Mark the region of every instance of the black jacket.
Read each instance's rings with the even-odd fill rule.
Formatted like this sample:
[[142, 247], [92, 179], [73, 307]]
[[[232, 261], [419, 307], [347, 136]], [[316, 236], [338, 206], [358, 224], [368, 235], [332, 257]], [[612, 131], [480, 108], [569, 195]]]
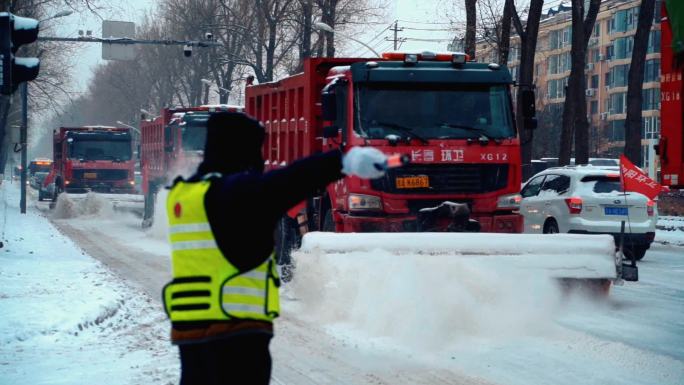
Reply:
[[[227, 259], [241, 271], [251, 270], [265, 261], [274, 249], [274, 230], [279, 219], [291, 208], [298, 203], [314, 195], [332, 182], [342, 178], [342, 155], [340, 151], [334, 150], [301, 159], [286, 167], [265, 173], [247, 171], [223, 176], [213, 181], [205, 196], [205, 206], [209, 222], [216, 239], [219, 248]], [[196, 174], [188, 182], [199, 179], [204, 175]]]

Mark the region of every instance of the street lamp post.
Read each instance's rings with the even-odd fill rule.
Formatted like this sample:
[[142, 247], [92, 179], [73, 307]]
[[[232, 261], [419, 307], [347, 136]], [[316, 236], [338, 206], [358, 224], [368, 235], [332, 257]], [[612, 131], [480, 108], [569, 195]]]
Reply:
[[70, 10], [63, 10], [45, 19], [39, 21], [39, 23], [41, 23], [49, 20], [67, 16], [71, 15], [74, 12]]
[[317, 22], [313, 24], [313, 28], [317, 30], [331, 33], [335, 33], [343, 37], [356, 42], [362, 45], [379, 57], [382, 56], [371, 47], [367, 44], [355, 38], [348, 35], [337, 32], [330, 26], [325, 23], [321, 22]]

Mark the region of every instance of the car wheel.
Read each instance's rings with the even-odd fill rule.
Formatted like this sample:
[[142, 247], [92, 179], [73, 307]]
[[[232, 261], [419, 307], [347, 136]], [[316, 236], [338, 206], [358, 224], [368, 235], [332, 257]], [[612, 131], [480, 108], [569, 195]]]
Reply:
[[633, 255], [635, 261], [641, 261], [645, 255], [646, 251], [647, 251], [647, 247], [643, 246], [634, 246], [632, 247], [625, 247], [624, 252], [625, 260], [631, 261], [632, 255]]
[[559, 230], [557, 222], [553, 219], [548, 219], [550, 220], [547, 220], [544, 226], [543, 231], [544, 234], [554, 234], [559, 233]]

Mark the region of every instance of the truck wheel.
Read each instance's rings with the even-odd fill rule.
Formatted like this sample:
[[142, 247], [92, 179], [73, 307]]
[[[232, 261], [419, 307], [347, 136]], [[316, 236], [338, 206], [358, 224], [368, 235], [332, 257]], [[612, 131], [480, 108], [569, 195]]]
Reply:
[[149, 191], [144, 197], [144, 206], [142, 226], [144, 228], [148, 228], [152, 226], [153, 222], [154, 214], [155, 194], [151, 185]]
[[274, 238], [275, 242], [276, 263], [281, 266], [281, 279], [283, 282], [287, 282], [291, 280], [294, 272], [294, 265], [291, 256], [292, 251], [296, 248], [297, 242], [297, 233], [292, 219], [286, 216], [284, 216], [277, 224]]
[[335, 224], [333, 218], [332, 211], [333, 210], [329, 209], [325, 212], [323, 222], [322, 231], [327, 232], [335, 232]]

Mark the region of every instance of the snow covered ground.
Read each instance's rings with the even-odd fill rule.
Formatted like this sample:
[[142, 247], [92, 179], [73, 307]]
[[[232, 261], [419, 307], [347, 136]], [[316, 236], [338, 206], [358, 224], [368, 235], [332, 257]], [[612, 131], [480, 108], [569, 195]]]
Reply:
[[684, 246], [684, 217], [662, 216], [658, 218], [656, 236], [655, 241], [664, 244], [671, 244], [680, 246]]
[[4, 245], [0, 252], [0, 385], [71, 384], [176, 384], [178, 362], [175, 350], [169, 348], [167, 324], [158, 302], [114, 274], [99, 262], [87, 255], [69, 239], [56, 230], [40, 211], [30, 207], [26, 215], [19, 214], [19, 190], [7, 181], [0, 187], [0, 229]]
[[[640, 281], [613, 288], [609, 299], [598, 301], [562, 294], [550, 277], [486, 263], [451, 261], [448, 265], [420, 253], [401, 254], [361, 249], [349, 253], [311, 252], [298, 254], [295, 280], [285, 286], [282, 294], [283, 316], [276, 321], [276, 336], [272, 345], [274, 364], [273, 384], [326, 384], [684, 384], [684, 248], [671, 240], [684, 241], [684, 231], [668, 233], [668, 242], [659, 229], [656, 242], [640, 264]], [[159, 287], [168, 277], [168, 251], [162, 219], [151, 230], [141, 231], [138, 217], [112, 212], [96, 197], [70, 211], [64, 205], [48, 215], [47, 205], [32, 203], [27, 216], [18, 215], [16, 186], [0, 186], [0, 228], [5, 230], [6, 245], [0, 252], [0, 384], [164, 384], [177, 382], [178, 363], [175, 350], [167, 340], [167, 323], [158, 300]], [[661, 218], [659, 225], [677, 225], [683, 218]]]

